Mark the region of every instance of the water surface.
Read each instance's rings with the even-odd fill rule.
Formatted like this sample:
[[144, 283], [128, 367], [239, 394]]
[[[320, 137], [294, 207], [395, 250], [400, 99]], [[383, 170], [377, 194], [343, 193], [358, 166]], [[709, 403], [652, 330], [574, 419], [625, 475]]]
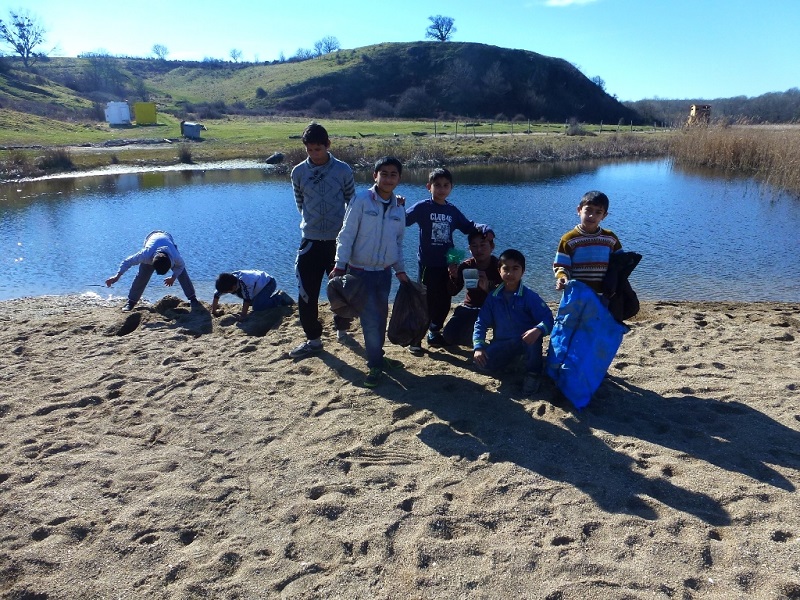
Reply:
[[[577, 223], [576, 207], [583, 192], [596, 189], [606, 192], [612, 202], [609, 215], [603, 223], [620, 237], [624, 247], [645, 255], [631, 279], [642, 300], [763, 300], [800, 301], [800, 236], [800, 200], [765, 190], [751, 180], [720, 178], [706, 172], [674, 170], [667, 160], [592, 164], [471, 166], [454, 169], [455, 185], [451, 200], [472, 220], [491, 223], [497, 233], [496, 252], [512, 246], [522, 251], [528, 260], [525, 282], [548, 300], [556, 300], [551, 265], [560, 236]], [[211, 301], [214, 279], [220, 271], [258, 267], [274, 275], [295, 298], [294, 258], [299, 239], [299, 220], [288, 177], [257, 169], [223, 171], [152, 172], [13, 183], [0, 185], [0, 299], [37, 295], [91, 292], [124, 297], [134, 274], [129, 271], [111, 291], [100, 286], [124, 257], [138, 250], [147, 232], [163, 228], [174, 235], [201, 298]], [[426, 171], [407, 171], [398, 190], [411, 203], [425, 197]], [[416, 275], [417, 228], [406, 229], [406, 261], [411, 275]], [[144, 296], [151, 301], [171, 292], [154, 277]], [[357, 188], [370, 185], [370, 173], [357, 173]], [[456, 245], [466, 251], [466, 237], [457, 232]]]

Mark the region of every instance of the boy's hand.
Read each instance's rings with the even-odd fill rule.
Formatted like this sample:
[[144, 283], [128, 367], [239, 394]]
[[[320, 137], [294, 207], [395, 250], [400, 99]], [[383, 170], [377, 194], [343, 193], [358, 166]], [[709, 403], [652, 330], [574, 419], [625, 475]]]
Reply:
[[396, 195], [397, 205], [400, 206], [405, 206], [405, 197], [401, 195]]
[[329, 278], [331, 279], [338, 276], [343, 276], [347, 272], [343, 269], [334, 268], [329, 274]]
[[482, 368], [485, 368], [488, 362], [488, 357], [484, 349], [475, 349], [473, 357], [475, 364]]
[[482, 289], [485, 292], [489, 293], [489, 280], [487, 276], [485, 271], [479, 271], [478, 288]]
[[404, 272], [399, 272], [401, 273], [396, 273], [396, 276], [398, 280], [405, 283], [409, 283], [410, 281], [406, 273]]
[[110, 287], [119, 280], [119, 276], [112, 276], [105, 281], [105, 286]]
[[566, 286], [568, 279], [565, 277], [561, 277], [557, 279], [555, 289], [558, 290], [563, 290]]
[[534, 343], [542, 337], [542, 331], [538, 328], [534, 327], [523, 334], [522, 339], [528, 346]]
[[172, 276], [164, 279], [164, 285], [168, 287], [174, 286], [173, 285], [176, 279], [175, 275]]
[[448, 273], [450, 278], [454, 279], [457, 277], [458, 271], [458, 265], [454, 264], [448, 264]]

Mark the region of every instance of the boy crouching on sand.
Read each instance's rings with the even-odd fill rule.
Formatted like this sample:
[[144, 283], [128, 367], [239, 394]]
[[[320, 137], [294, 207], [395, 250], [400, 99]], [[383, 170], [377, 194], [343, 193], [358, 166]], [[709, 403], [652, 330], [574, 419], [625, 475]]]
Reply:
[[215, 283], [216, 291], [212, 300], [211, 313], [215, 316], [220, 316], [223, 312], [218, 308], [220, 296], [228, 293], [236, 295], [243, 300], [241, 313], [235, 317], [242, 322], [246, 317], [250, 308], [254, 311], [263, 311], [277, 306], [294, 304], [294, 300], [283, 290], [276, 290], [276, 280], [265, 272], [257, 270], [238, 270], [230, 273], [226, 272], [219, 275]]
[[[536, 393], [543, 364], [543, 337], [551, 332], [554, 322], [552, 312], [539, 295], [522, 285], [521, 280], [525, 270], [525, 257], [519, 250], [508, 249], [499, 256], [500, 272], [503, 283], [488, 295], [478, 315], [473, 332], [474, 362], [479, 368], [496, 371], [509, 366], [516, 357], [524, 355], [526, 359], [526, 374], [523, 387], [524, 394]], [[487, 342], [486, 335], [489, 328], [493, 329], [492, 342]]]
[[337, 238], [335, 265], [331, 277], [343, 275], [348, 271], [362, 279], [365, 292], [365, 304], [360, 316], [367, 359], [368, 372], [364, 383], [365, 387], [376, 387], [385, 368], [394, 368], [402, 366], [401, 362], [384, 357], [383, 345], [385, 341], [392, 267], [400, 282], [408, 282], [403, 259], [403, 238], [405, 227], [405, 210], [398, 203], [394, 190], [399, 183], [402, 171], [402, 163], [395, 157], [383, 157], [376, 162], [373, 171], [374, 185], [369, 189], [359, 193], [351, 200], [345, 212], [343, 226]]

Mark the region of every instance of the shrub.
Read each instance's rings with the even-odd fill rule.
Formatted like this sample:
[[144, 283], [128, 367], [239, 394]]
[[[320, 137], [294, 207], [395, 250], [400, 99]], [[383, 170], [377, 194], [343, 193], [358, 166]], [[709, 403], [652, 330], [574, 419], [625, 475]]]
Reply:
[[192, 155], [192, 151], [189, 144], [182, 144], [179, 149], [179, 162], [186, 164], [192, 164], [193, 162]]
[[260, 100], [266, 99], [268, 95], [266, 91], [262, 87], [258, 87], [256, 90], [256, 98]]
[[312, 104], [311, 109], [315, 115], [324, 116], [330, 115], [332, 111], [332, 106], [331, 102], [326, 99], [319, 99]]
[[366, 100], [365, 105], [366, 112], [372, 117], [379, 118], [388, 118], [394, 116], [394, 108], [388, 101], [371, 98]]
[[46, 172], [59, 172], [76, 170], [74, 164], [68, 151], [62, 148], [50, 149], [46, 150], [44, 155], [37, 161], [37, 166], [42, 170]]

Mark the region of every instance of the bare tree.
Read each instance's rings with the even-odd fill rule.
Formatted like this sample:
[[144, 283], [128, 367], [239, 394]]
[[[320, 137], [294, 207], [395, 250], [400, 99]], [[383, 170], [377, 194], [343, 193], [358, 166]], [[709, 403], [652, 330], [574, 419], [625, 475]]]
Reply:
[[154, 44], [151, 50], [156, 57], [161, 60], [165, 60], [169, 52], [166, 46], [162, 44]]
[[44, 42], [46, 31], [36, 17], [21, 11], [17, 13], [9, 10], [10, 23], [6, 23], [0, 20], [0, 40], [11, 46], [20, 57], [26, 69], [35, 61], [38, 55], [35, 51], [36, 47]]
[[601, 90], [605, 91], [606, 87], [606, 83], [600, 76], [596, 76], [591, 78], [592, 83], [593, 83], [598, 86]]
[[341, 45], [336, 37], [328, 35], [324, 37], [320, 40], [323, 53], [329, 53], [340, 49]]
[[430, 16], [428, 18], [431, 23], [427, 28], [425, 33], [425, 37], [437, 40], [443, 42], [448, 41], [456, 31], [453, 18], [440, 15]]
[[233, 62], [238, 62], [242, 55], [242, 51], [238, 49], [234, 48], [233, 50], [232, 48], [229, 54]]

